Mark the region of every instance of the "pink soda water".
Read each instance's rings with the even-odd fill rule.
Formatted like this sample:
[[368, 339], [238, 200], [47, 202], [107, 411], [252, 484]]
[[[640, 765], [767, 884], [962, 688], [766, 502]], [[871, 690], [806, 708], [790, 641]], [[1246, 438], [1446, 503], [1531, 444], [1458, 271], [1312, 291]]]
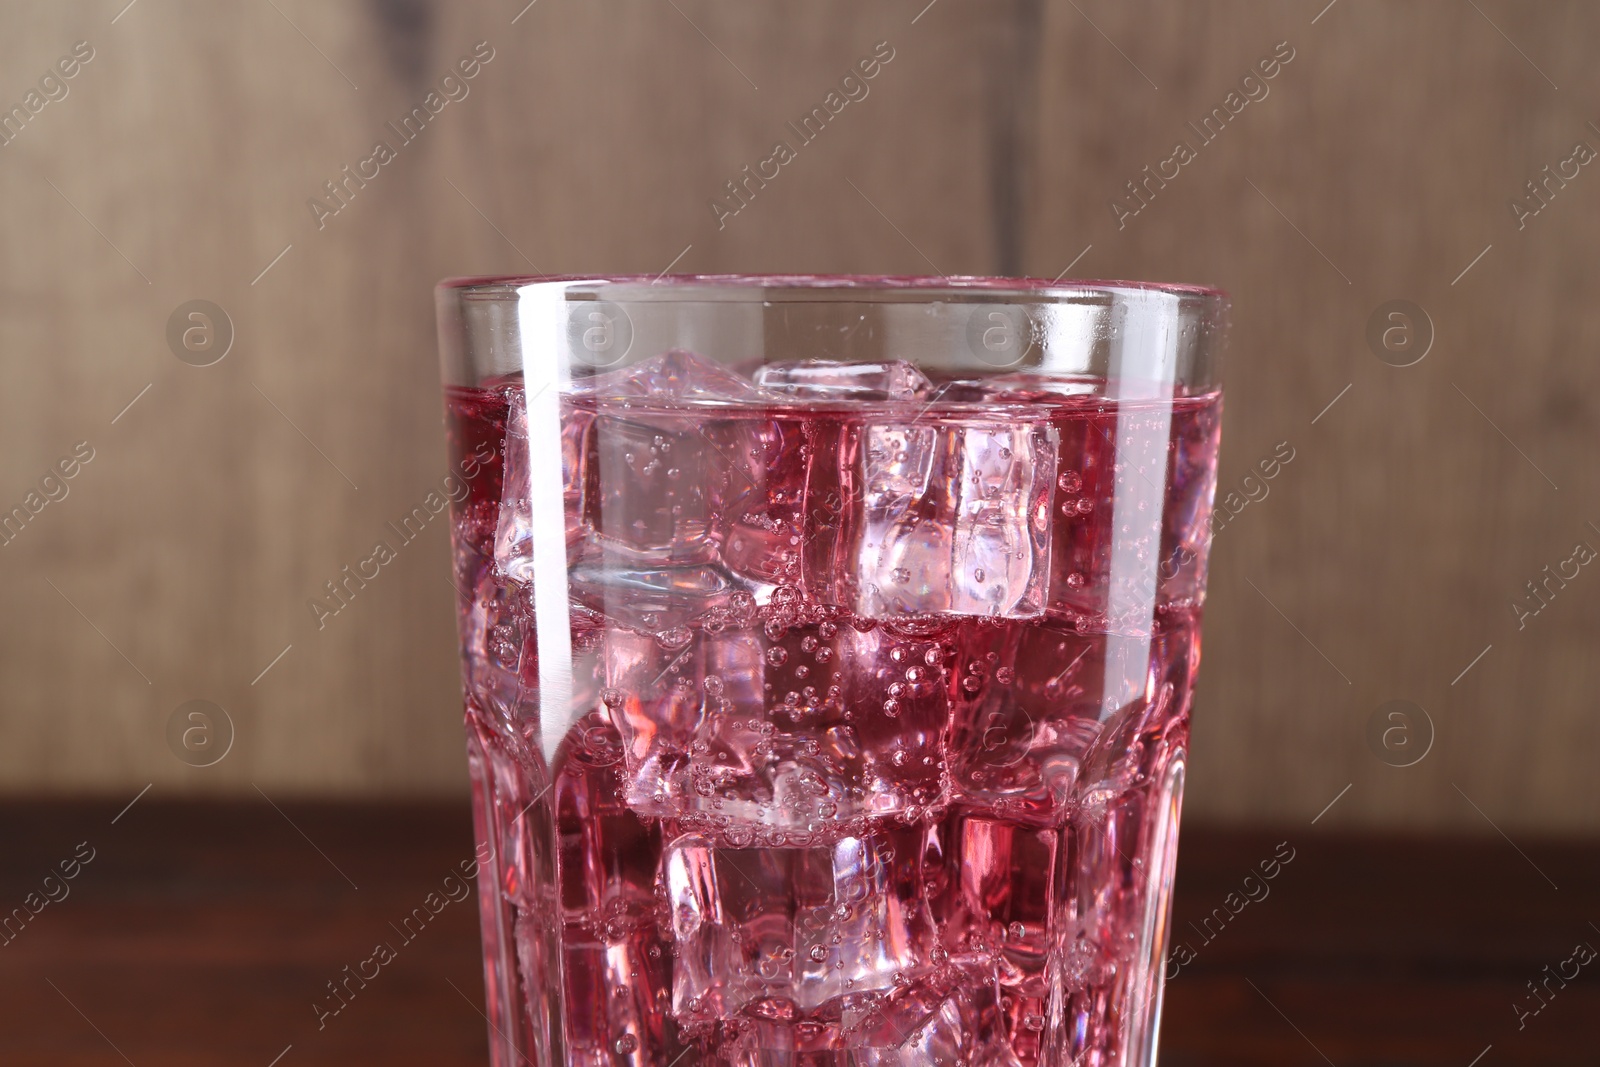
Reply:
[[905, 1065], [1116, 1065], [1146, 1062], [1155, 1038], [1219, 438], [1220, 394], [1161, 396], [1101, 380], [1025, 375], [938, 381], [907, 363], [775, 363], [744, 374], [682, 350], [625, 367], [526, 392], [519, 376], [447, 393], [454, 458], [489, 455], [452, 519], [476, 833], [494, 852], [480, 880], [491, 1038], [496, 1065]]

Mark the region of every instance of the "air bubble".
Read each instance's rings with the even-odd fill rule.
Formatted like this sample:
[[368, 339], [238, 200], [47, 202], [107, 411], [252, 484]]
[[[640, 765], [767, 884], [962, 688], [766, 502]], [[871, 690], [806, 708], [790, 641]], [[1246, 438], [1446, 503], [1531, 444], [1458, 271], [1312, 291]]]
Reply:
[[656, 641], [662, 648], [668, 651], [679, 651], [689, 644], [693, 636], [691, 631], [683, 627], [676, 627], [657, 634]]
[[766, 660], [771, 666], [778, 667], [782, 666], [786, 661], [788, 657], [788, 653], [784, 648], [776, 646], [768, 649], [765, 655]]
[[617, 1053], [623, 1055], [628, 1055], [636, 1051], [639, 1043], [637, 1037], [631, 1034], [624, 1034], [615, 1041], [614, 1046]]
[[1067, 471], [1058, 478], [1058, 486], [1063, 492], [1075, 494], [1082, 488], [1082, 477], [1075, 471]]

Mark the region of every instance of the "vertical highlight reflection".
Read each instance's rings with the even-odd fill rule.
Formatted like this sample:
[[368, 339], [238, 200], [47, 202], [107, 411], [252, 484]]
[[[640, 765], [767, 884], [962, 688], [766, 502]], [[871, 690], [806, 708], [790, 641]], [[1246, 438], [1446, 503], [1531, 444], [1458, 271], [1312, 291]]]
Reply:
[[1117, 404], [1112, 545], [1106, 615], [1108, 634], [1100, 719], [1104, 722], [1142, 693], [1147, 683], [1164, 510], [1172, 409], [1179, 341], [1180, 308], [1178, 295], [1150, 291], [1120, 295], [1110, 310], [1112, 337], [1116, 339], [1107, 376], [1107, 395]]
[[526, 402], [530, 514], [533, 552], [533, 599], [538, 660], [540, 733], [541, 748], [547, 761], [552, 761], [558, 746], [576, 717], [572, 702], [572, 651], [567, 557], [566, 553], [561, 431], [561, 396], [570, 384], [570, 362], [564, 339], [567, 314], [566, 292], [560, 287], [529, 285], [520, 290], [518, 313]]

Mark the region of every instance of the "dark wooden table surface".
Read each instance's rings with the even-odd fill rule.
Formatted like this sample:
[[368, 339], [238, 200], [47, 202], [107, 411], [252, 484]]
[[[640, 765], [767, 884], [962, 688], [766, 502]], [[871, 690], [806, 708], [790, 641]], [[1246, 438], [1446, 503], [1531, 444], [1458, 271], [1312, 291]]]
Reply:
[[[0, 910], [54, 897], [24, 926], [0, 934], [0, 1065], [179, 1067], [218, 1065], [301, 1067], [316, 1064], [452, 1067], [487, 1063], [475, 900], [451, 904], [320, 1031], [313, 1006], [344, 967], [360, 961], [472, 851], [466, 806], [356, 806], [218, 802], [169, 804], [148, 796], [113, 822], [124, 802], [0, 804]], [[1190, 826], [1184, 832], [1174, 927], [1191, 956], [1168, 986], [1163, 1065], [1412, 1065], [1593, 1064], [1600, 1060], [1600, 960], [1536, 1001], [1528, 989], [1559, 970], [1579, 943], [1600, 941], [1600, 844], [1351, 837], [1298, 831], [1238, 832]], [[1292, 853], [1272, 880], [1245, 881], [1265, 860]]]

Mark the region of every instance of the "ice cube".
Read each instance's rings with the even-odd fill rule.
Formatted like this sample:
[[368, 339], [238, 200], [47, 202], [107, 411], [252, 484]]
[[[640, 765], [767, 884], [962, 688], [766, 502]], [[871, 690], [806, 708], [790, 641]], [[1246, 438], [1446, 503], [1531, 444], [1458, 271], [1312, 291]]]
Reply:
[[[733, 419], [711, 417], [717, 403], [750, 403], [760, 395], [749, 381], [713, 361], [682, 350], [672, 350], [632, 366], [571, 383], [569, 410], [593, 410], [593, 420], [582, 439], [582, 457], [575, 470], [586, 482], [573, 502], [581, 509], [583, 521], [614, 547], [654, 562], [707, 562], [716, 556], [711, 523], [730, 495], [741, 493], [752, 480]], [[564, 433], [575, 417], [563, 419]]]
[[813, 444], [818, 456], [839, 456], [837, 463], [814, 462], [808, 473], [807, 498], [817, 501], [821, 514], [802, 543], [803, 566], [808, 589], [825, 602], [840, 604], [869, 619], [933, 613], [1032, 619], [1044, 613], [1049, 565], [1050, 503], [1055, 475], [1057, 432], [1046, 420], [999, 422], [929, 416], [899, 424], [880, 422], [840, 426], [821, 433]]
[[986, 1067], [1021, 1067], [1008, 1039], [1006, 1017], [1017, 1009], [1012, 997], [1003, 997], [992, 967], [972, 967], [946, 963], [920, 979], [904, 983], [888, 996], [861, 997], [846, 1005], [841, 1017], [843, 1040], [836, 1044], [854, 1050], [849, 1062], [860, 1067], [924, 1067], [928, 1065], [982, 1064]]
[[943, 800], [944, 732], [949, 716], [949, 700], [945, 678], [952, 627], [934, 620], [931, 633], [928, 625], [890, 622], [864, 631], [853, 625], [842, 628], [843, 696], [856, 734], [867, 755], [857, 789], [860, 808], [878, 815], [902, 814], [935, 806]]
[[664, 563], [706, 562], [714, 558], [714, 546], [708, 537], [714, 507], [711, 490], [718, 481], [718, 469], [729, 465], [720, 461], [716, 444], [705, 435], [697, 417], [686, 413], [644, 412], [596, 415], [590, 432], [588, 466], [592, 489], [584, 496], [585, 521], [614, 549], [634, 552], [638, 559]]
[[662, 867], [676, 955], [671, 1008], [681, 1023], [728, 1019], [758, 1001], [768, 1017], [812, 1012], [829, 1001], [891, 991], [926, 974], [935, 933], [921, 887], [923, 831], [905, 830], [842, 838], [828, 848], [719, 848], [706, 836], [687, 834], [667, 846]]
[[1032, 826], [1059, 826], [1073, 812], [1082, 770], [1100, 733], [1107, 649], [1107, 636], [1049, 622], [1006, 622], [988, 628], [967, 630], [952, 669], [953, 702], [947, 754], [953, 795], [967, 809], [992, 813]]
[[830, 621], [764, 630], [723, 626], [720, 613], [712, 624], [652, 635], [617, 629], [607, 634], [605, 703], [621, 734], [627, 762], [626, 798], [638, 815], [696, 821], [722, 840], [766, 843], [780, 836], [792, 843], [841, 832], [864, 817], [904, 815], [936, 806], [942, 798], [943, 734], [947, 719], [940, 638], [897, 632], [893, 623], [863, 631]]
[[935, 912], [949, 956], [958, 965], [990, 972], [1001, 987], [1027, 997], [1041, 998], [1048, 995], [1045, 971], [1052, 901], [1063, 875], [1057, 866], [1061, 855], [1059, 830], [1025, 828], [1008, 821], [967, 814], [951, 821], [946, 880], [951, 889]]
[[[531, 480], [534, 448], [529, 444], [528, 401], [521, 389], [510, 394], [504, 446], [504, 470], [500, 510], [494, 545], [495, 565], [502, 577], [521, 582], [533, 581], [533, 526], [535, 510]], [[561, 412], [560, 442], [562, 473], [564, 522], [567, 544], [572, 545], [583, 533], [584, 463], [587, 457], [586, 438], [593, 419], [592, 412], [564, 403]]]
[[627, 1034], [648, 1045], [659, 1045], [661, 1035], [655, 999], [666, 994], [662, 946], [655, 919], [655, 879], [660, 861], [661, 832], [634, 817], [616, 795], [615, 768], [621, 757], [620, 737], [600, 716], [591, 713], [578, 721], [558, 751], [551, 794], [556, 852], [553, 872], [561, 921], [562, 974], [566, 984], [566, 1036], [573, 1063], [606, 1063], [616, 1040]]
[[602, 615], [607, 626], [621, 624], [659, 633], [683, 627], [729, 605], [738, 588], [730, 574], [713, 563], [663, 561], [655, 565], [631, 553], [620, 552], [599, 539], [592, 539], [573, 547], [568, 575], [572, 600]]
[[805, 360], [762, 365], [753, 376], [754, 384], [769, 394], [808, 400], [903, 401], [923, 398], [932, 390], [932, 382], [912, 364], [901, 361], [875, 362], [841, 362], [822, 360]]
[[726, 420], [717, 432], [731, 442], [732, 475], [720, 502], [717, 532], [724, 564], [765, 601], [770, 586], [798, 583], [806, 459], [804, 423], [793, 416], [757, 415]]
[[518, 592], [502, 584], [491, 574], [485, 573], [463, 618], [463, 668], [468, 692], [496, 728], [516, 739], [523, 720], [536, 716], [537, 700], [530, 697], [521, 675], [521, 663], [526, 645], [531, 645], [531, 628], [524, 625], [524, 613], [517, 604]]
[[575, 375], [569, 388], [571, 393], [603, 399], [618, 398], [649, 398], [665, 401], [747, 401], [759, 399], [759, 390], [749, 380], [715, 361], [683, 349], [672, 349], [626, 367], [588, 376]]

